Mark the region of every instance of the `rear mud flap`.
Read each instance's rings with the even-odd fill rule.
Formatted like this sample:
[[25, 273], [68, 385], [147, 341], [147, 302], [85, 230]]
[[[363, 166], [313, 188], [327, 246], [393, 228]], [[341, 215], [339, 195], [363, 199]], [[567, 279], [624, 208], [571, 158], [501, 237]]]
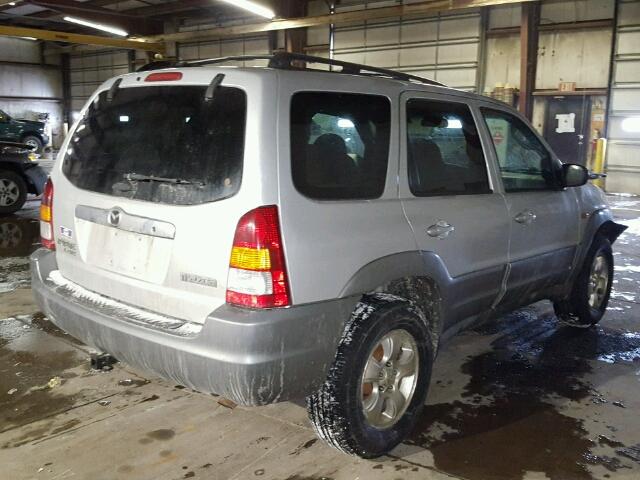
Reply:
[[29, 193], [32, 193], [36, 195], [40, 195], [44, 192], [44, 188], [48, 177], [47, 173], [39, 166], [34, 166], [24, 171], [25, 175], [29, 184]]

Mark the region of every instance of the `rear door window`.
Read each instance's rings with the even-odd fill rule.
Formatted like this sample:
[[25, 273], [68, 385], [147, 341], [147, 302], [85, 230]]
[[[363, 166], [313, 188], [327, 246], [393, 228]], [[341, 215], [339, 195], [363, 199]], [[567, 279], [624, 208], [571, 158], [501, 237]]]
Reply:
[[356, 199], [368, 199], [380, 197], [384, 191], [389, 152], [391, 107], [387, 97], [362, 94], [302, 92], [293, 96], [291, 108], [291, 156], [293, 181], [298, 191], [311, 198], [325, 200]]
[[464, 104], [423, 99], [412, 99], [407, 102], [408, 179], [411, 192], [416, 196], [480, 194], [491, 193], [484, 154], [482, 149], [480, 137], [471, 112], [468, 106]]
[[187, 205], [206, 203], [229, 197], [237, 192], [241, 184], [245, 138], [246, 110], [246, 95], [241, 89], [219, 86], [212, 101], [205, 102], [205, 86], [156, 86], [120, 88], [110, 101], [106, 90], [92, 102], [70, 141], [63, 164], [63, 173], [77, 187], [99, 193], [134, 199], [168, 204]]

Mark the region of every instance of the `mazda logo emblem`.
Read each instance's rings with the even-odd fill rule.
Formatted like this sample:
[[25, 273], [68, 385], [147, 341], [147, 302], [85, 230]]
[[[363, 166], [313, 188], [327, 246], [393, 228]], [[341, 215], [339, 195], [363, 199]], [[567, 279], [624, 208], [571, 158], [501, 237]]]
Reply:
[[113, 226], [118, 226], [120, 222], [121, 215], [121, 211], [116, 209], [109, 211], [108, 218], [108, 223]]

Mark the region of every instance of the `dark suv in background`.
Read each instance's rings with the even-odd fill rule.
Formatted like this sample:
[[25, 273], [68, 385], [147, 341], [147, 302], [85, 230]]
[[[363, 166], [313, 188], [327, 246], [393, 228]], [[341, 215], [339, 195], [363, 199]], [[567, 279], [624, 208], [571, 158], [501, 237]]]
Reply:
[[[37, 163], [38, 155], [34, 153], [31, 146], [19, 143], [0, 141], [0, 216], [12, 214], [21, 209], [26, 202], [28, 194], [42, 195], [47, 178], [47, 174]], [[2, 240], [0, 235], [0, 245]]]
[[12, 118], [0, 109], [0, 141], [17, 142], [26, 144], [34, 148], [37, 153], [40, 153], [45, 145], [49, 144], [49, 139], [45, 132], [45, 125], [43, 122], [17, 119]]

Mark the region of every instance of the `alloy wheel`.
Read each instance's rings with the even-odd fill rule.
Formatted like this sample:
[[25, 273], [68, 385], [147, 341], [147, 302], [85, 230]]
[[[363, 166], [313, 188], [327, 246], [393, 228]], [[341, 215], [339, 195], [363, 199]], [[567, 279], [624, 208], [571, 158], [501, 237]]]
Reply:
[[591, 267], [589, 279], [588, 292], [588, 302], [590, 307], [594, 309], [599, 309], [602, 305], [606, 296], [609, 283], [609, 267], [607, 258], [601, 254], [595, 257]]
[[419, 359], [419, 353], [416, 341], [410, 333], [403, 329], [396, 329], [385, 334], [371, 351], [362, 374], [360, 392], [363, 412], [367, 421], [371, 426], [381, 429], [389, 428], [396, 424], [404, 414], [411, 402], [415, 391], [418, 377]]
[[15, 204], [19, 200], [20, 196], [20, 191], [19, 187], [13, 180], [4, 178], [0, 178], [0, 207], [7, 207]]

